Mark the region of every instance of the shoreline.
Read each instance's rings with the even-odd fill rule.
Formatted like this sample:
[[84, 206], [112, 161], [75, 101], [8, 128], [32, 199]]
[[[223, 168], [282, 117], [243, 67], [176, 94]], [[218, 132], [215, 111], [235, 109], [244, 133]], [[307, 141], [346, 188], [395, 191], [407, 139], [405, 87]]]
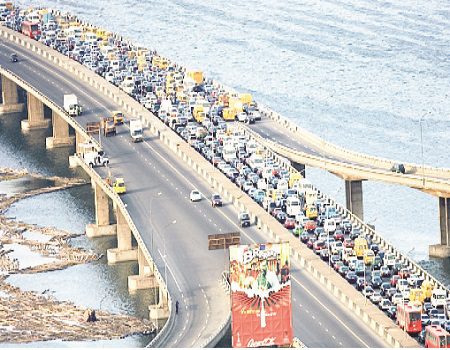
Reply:
[[[93, 310], [75, 305], [73, 302], [58, 300], [46, 292], [23, 291], [7, 282], [8, 277], [14, 274], [29, 274], [61, 270], [71, 266], [92, 262], [100, 259], [104, 255], [71, 245], [71, 239], [83, 235], [72, 233], [52, 227], [43, 227], [18, 221], [5, 215], [6, 211], [15, 203], [21, 200], [42, 194], [54, 192], [88, 184], [86, 180], [57, 177], [46, 177], [39, 174], [31, 174], [27, 171], [0, 167], [0, 182], [16, 179], [27, 176], [37, 179], [52, 181], [53, 185], [25, 191], [8, 196], [0, 194], [0, 343], [23, 344], [32, 342], [57, 340], [66, 341], [86, 341], [118, 339], [133, 335], [148, 335], [155, 332], [155, 326], [151, 321], [123, 314], [115, 314], [100, 310]], [[95, 322], [87, 321], [96, 318]], [[19, 254], [18, 258], [13, 256]]]

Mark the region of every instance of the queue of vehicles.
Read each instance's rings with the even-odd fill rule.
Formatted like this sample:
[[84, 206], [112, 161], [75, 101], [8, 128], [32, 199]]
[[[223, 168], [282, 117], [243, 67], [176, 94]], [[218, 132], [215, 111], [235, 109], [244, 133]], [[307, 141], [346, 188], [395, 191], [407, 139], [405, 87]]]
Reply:
[[[446, 291], [437, 289], [429, 282], [412, 273], [395, 255], [383, 251], [348, 220], [343, 217], [300, 173], [291, 172], [266, 153], [264, 149], [247, 136], [230, 121], [253, 123], [261, 118], [257, 105], [249, 94], [229, 93], [204, 77], [201, 71], [187, 71], [152, 51], [120, 40], [111, 33], [95, 27], [83, 27], [76, 21], [71, 21], [69, 17], [47, 17], [46, 22], [43, 15], [18, 11], [6, 16], [6, 24], [16, 30], [23, 30], [23, 23], [38, 19], [38, 28], [41, 34], [34, 38], [83, 64], [123, 90], [151, 111], [222, 172], [233, 182], [318, 255], [344, 278], [408, 332], [432, 339], [433, 334], [450, 330], [450, 323], [447, 312], [450, 303]], [[105, 135], [116, 134], [115, 125], [120, 123], [120, 115], [102, 119], [102, 125]], [[140, 120], [130, 120], [130, 134], [133, 141], [142, 141], [142, 125]], [[251, 225], [250, 215], [241, 212], [238, 217], [239, 224], [243, 227]], [[218, 207], [224, 205], [221, 196], [216, 193], [211, 196], [211, 206]], [[192, 202], [200, 201], [204, 196], [195, 189], [190, 196]], [[104, 165], [97, 155], [88, 156], [93, 165]], [[120, 194], [124, 185], [122, 180], [114, 189]], [[427, 346], [434, 344], [430, 339]]]

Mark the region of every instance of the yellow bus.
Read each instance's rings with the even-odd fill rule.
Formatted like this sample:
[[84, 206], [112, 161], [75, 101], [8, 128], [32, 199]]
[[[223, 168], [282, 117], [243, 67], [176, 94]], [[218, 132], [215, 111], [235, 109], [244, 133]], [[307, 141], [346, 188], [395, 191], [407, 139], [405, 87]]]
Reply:
[[355, 240], [354, 248], [357, 258], [363, 258], [364, 254], [364, 251], [368, 249], [368, 244], [366, 239], [362, 237], [357, 237]]

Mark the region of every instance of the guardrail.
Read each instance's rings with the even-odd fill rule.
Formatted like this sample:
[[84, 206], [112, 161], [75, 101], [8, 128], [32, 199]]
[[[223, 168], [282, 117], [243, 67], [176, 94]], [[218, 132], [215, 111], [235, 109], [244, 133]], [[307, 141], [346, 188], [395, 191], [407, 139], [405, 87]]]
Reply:
[[[111, 187], [106, 184], [98, 174], [77, 156], [79, 165], [95, 180], [115, 203], [122, 213], [128, 224], [148, 263], [153, 265], [154, 274], [161, 286], [163, 286], [167, 290], [164, 281], [151, 256], [139, 232], [120, 197], [113, 191]], [[31, 85], [13, 73], [1, 67], [0, 68], [0, 74], [13, 81], [27, 91], [31, 93], [38, 98], [53, 111], [57, 113], [62, 117], [78, 132], [83, 135], [84, 139], [90, 141], [99, 151], [101, 147], [97, 140], [87, 133], [83, 127], [73, 118], [69, 116], [67, 112]], [[171, 315], [172, 305], [170, 294], [167, 291], [169, 314]], [[168, 322], [166, 323], [158, 334], [165, 329]], [[169, 319], [174, 317], [169, 316]]]
[[[450, 295], [450, 289], [425, 270], [419, 265], [411, 259], [405, 256], [394, 247], [394, 245], [384, 238], [350, 211], [330, 197], [320, 192], [321, 191], [314, 186], [314, 190], [321, 194], [321, 196], [337, 209], [344, 217], [353, 221], [364, 234], [372, 237], [373, 241], [381, 246], [385, 251], [393, 254], [416, 273], [426, 280], [433, 283], [434, 285], [447, 291], [447, 295]], [[287, 167], [291, 173], [298, 172], [295, 168], [293, 168], [288, 160], [277, 155], [275, 151], [264, 145], [261, 141], [261, 136], [255, 132], [244, 126], [240, 125], [241, 130], [263, 146], [267, 152], [280, 163]]]
[[324, 140], [303, 128], [297, 125], [288, 119], [273, 111], [261, 104], [257, 104], [259, 109], [263, 115], [296, 134], [298, 134], [298, 137], [306, 141], [315, 147], [330, 154], [335, 157], [339, 157], [358, 163], [372, 167], [375, 166], [388, 170], [396, 163], [403, 163], [408, 171], [422, 174], [422, 170], [426, 176], [432, 176], [450, 179], [450, 168], [432, 167], [427, 165], [423, 166], [418, 164], [410, 163], [405, 163], [401, 161], [392, 160], [385, 158], [372, 156], [358, 152], [352, 151], [336, 145]]
[[83, 135], [83, 138], [87, 140], [90, 139], [93, 144], [97, 150], [100, 150], [101, 148], [100, 144], [95, 139], [90, 137], [90, 136], [80, 124], [63, 109], [56, 104], [53, 100], [44, 95], [33, 86], [12, 72], [0, 66], [0, 75], [14, 82], [25, 90], [32, 94], [60, 116], [67, 121], [67, 123], [71, 126], [78, 132]]
[[284, 227], [267, 213], [246, 194], [236, 187], [226, 176], [216, 169], [173, 131], [167, 127], [155, 116], [125, 93], [76, 62], [69, 62], [68, 58], [53, 50], [20, 34], [5, 28], [0, 28], [0, 33], [9, 39], [36, 52], [59, 66], [72, 73], [81, 80], [92, 86], [119, 105], [122, 106], [134, 116], [139, 116], [146, 124], [164, 143], [220, 193], [224, 198], [228, 199], [240, 210], [247, 210], [258, 227], [275, 241], [289, 241], [291, 245], [291, 255], [341, 302], [351, 310], [389, 343], [392, 347], [409, 346], [418, 347], [417, 343], [395, 326], [391, 320], [373, 305], [365, 305], [359, 293], [339, 276], [332, 275], [328, 276], [322, 271], [324, 267], [328, 268], [320, 259], [284, 229]]

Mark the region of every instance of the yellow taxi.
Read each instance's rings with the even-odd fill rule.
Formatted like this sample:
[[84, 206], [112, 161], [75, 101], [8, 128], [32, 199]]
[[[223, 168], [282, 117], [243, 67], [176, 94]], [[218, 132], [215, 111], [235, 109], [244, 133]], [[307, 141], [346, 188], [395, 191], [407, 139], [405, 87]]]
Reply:
[[126, 193], [126, 188], [125, 183], [123, 178], [117, 178], [114, 183], [113, 186], [113, 190], [118, 194], [122, 194]]

